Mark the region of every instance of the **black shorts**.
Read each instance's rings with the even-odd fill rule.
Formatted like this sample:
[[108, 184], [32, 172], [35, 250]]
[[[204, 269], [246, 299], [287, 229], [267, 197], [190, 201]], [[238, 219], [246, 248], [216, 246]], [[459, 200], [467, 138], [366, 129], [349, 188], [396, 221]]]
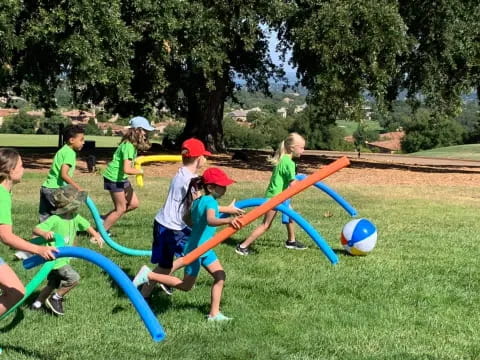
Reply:
[[104, 177], [104, 189], [109, 191], [112, 192], [124, 192], [128, 189], [132, 187], [131, 183], [128, 179], [121, 181], [115, 182], [117, 181], [112, 181]]

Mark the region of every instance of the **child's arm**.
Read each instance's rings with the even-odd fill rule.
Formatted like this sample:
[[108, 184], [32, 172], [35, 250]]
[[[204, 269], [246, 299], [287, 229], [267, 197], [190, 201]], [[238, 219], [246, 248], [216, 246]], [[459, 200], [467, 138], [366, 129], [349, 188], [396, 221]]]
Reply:
[[140, 175], [144, 173], [142, 169], [136, 169], [131, 165], [132, 163], [132, 161], [128, 159], [125, 159], [123, 163], [123, 172], [128, 175]]
[[237, 216], [241, 215], [245, 213], [245, 211], [234, 206], [235, 202], [235, 198], [228, 206], [219, 206], [219, 211], [222, 213], [237, 215]]
[[[91, 242], [93, 242], [97, 244], [100, 248], [102, 248], [104, 244], [104, 241], [100, 234], [92, 227], [91, 226], [86, 230], [91, 236]], [[92, 241], [93, 240], [95, 241]]]
[[238, 221], [238, 217], [228, 218], [217, 218], [215, 214], [215, 210], [213, 209], [207, 209], [207, 222], [209, 226], [216, 226], [214, 227], [225, 225], [232, 225], [235, 229], [239, 229], [241, 226], [240, 222]]
[[62, 178], [66, 183], [71, 185], [79, 191], [82, 191], [82, 189], [68, 174], [69, 168], [70, 170], [70, 165], [66, 164], [63, 164], [61, 168], [61, 176]]
[[47, 260], [51, 260], [55, 259], [55, 252], [57, 252], [57, 248], [50, 246], [42, 246], [36, 245], [25, 240], [16, 235], [12, 231], [12, 225], [0, 224], [0, 240], [4, 243], [11, 247], [16, 249], [33, 253], [38, 255]]
[[52, 240], [54, 237], [54, 232], [52, 231], [46, 231], [41, 229], [37, 227], [35, 227], [32, 232], [33, 232], [34, 235], [40, 236], [47, 240]]

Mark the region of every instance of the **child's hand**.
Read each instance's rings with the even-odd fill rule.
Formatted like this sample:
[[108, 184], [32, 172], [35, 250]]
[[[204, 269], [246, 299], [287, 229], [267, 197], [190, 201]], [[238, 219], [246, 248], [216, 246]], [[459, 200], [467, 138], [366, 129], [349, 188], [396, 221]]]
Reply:
[[49, 232], [45, 232], [42, 236], [43, 238], [47, 240], [51, 240], [54, 239], [54, 232], [50, 231]]
[[233, 228], [238, 230], [239, 229], [242, 227], [242, 224], [240, 220], [238, 219], [242, 216], [238, 216], [230, 219], [230, 224]]
[[37, 250], [35, 253], [40, 256], [46, 260], [53, 260], [56, 258], [55, 253], [58, 252], [57, 248], [52, 246], [39, 246], [38, 245]]
[[97, 234], [90, 238], [90, 242], [96, 244], [101, 248], [103, 248], [104, 242], [103, 238], [97, 232]]
[[242, 209], [238, 208], [234, 206], [235, 202], [235, 198], [226, 208], [225, 210], [226, 213], [235, 215], [239, 216], [245, 213], [246, 212]]

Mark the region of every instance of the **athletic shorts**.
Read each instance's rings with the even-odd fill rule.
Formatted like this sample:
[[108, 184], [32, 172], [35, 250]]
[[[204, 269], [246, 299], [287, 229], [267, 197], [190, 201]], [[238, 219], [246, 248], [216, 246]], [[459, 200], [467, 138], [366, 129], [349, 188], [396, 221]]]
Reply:
[[112, 181], [104, 177], [104, 189], [109, 191], [110, 192], [123, 192], [132, 187], [132, 186], [129, 180], [127, 179], [118, 182]]
[[153, 238], [151, 262], [162, 268], [168, 269], [172, 268], [174, 256], [183, 256], [183, 248], [187, 240], [191, 233], [191, 229], [187, 227], [181, 230], [172, 230], [165, 227], [156, 221], [154, 219], [153, 232]]
[[66, 265], [60, 268], [52, 270], [47, 277], [48, 285], [49, 286], [56, 289], [64, 287], [69, 287], [80, 281], [80, 276], [70, 265]]
[[209, 250], [203, 255], [199, 258], [190, 264], [185, 267], [185, 274], [195, 277], [198, 276], [199, 271], [201, 266], [206, 267], [214, 262], [219, 259], [218, 258], [213, 250]]

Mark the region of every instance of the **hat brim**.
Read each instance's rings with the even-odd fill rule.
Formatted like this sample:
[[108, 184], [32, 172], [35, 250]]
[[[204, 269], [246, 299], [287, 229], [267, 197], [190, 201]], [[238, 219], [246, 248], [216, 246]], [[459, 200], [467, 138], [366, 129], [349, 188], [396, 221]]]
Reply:
[[236, 182], [232, 179], [229, 178], [227, 179], [218, 180], [213, 183], [208, 183], [211, 184], [221, 186], [228, 186]]

